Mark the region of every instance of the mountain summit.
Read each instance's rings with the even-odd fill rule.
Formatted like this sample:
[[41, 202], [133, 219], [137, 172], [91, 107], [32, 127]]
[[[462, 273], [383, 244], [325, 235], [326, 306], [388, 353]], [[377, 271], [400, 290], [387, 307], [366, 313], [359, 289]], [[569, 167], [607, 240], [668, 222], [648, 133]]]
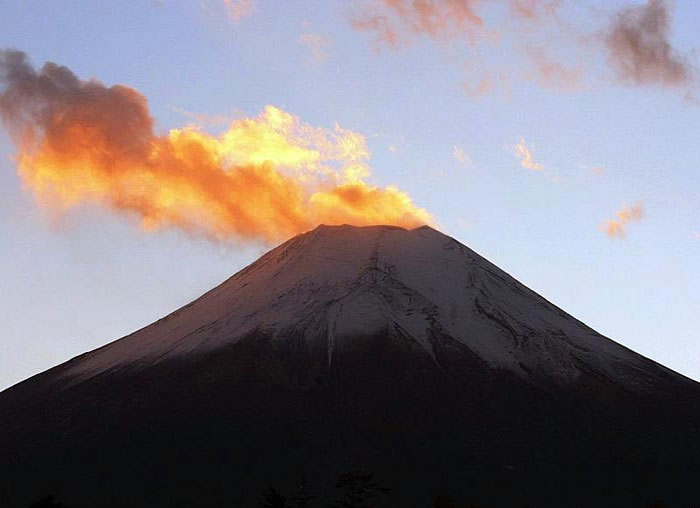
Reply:
[[143, 329], [28, 380], [0, 393], [0, 501], [17, 507], [53, 491], [72, 506], [255, 506], [259, 492], [270, 484], [292, 485], [303, 470], [320, 485], [332, 486], [335, 475], [353, 469], [369, 470], [394, 490], [386, 501], [400, 507], [429, 506], [434, 495], [442, 493], [487, 506], [600, 504], [632, 505], [659, 499], [682, 502], [697, 500], [689, 488], [700, 473], [700, 389], [698, 384], [598, 334], [457, 241], [426, 226], [411, 230], [394, 227], [320, 226], [281, 245], [197, 300]]
[[264, 336], [275, 346], [293, 340], [309, 352], [323, 353], [325, 361], [315, 367], [333, 369], [333, 361], [342, 362], [343, 351], [359, 347], [363, 337], [385, 335], [428, 359], [438, 369], [442, 369], [440, 352], [447, 347], [465, 347], [494, 369], [507, 370], [525, 379], [558, 383], [593, 382], [597, 379], [612, 379], [633, 389], [653, 388], [679, 376], [595, 332], [553, 305], [462, 244], [427, 226], [411, 230], [388, 226], [362, 227], [322, 225], [277, 247], [215, 289], [185, 307], [146, 328], [72, 362], [64, 375], [81, 379], [108, 370], [153, 364], [204, 353], [235, 344], [251, 335]]

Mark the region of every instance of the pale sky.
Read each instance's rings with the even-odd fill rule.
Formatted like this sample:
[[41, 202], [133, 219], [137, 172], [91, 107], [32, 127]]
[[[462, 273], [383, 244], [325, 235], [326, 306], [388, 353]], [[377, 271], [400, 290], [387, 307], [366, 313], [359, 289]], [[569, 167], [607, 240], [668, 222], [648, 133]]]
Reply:
[[[263, 112], [277, 111], [301, 130], [297, 142], [322, 154], [320, 162], [280, 162], [281, 171], [306, 187], [325, 170], [339, 180], [410, 196], [409, 210], [425, 209], [438, 229], [464, 243], [560, 307], [603, 334], [693, 379], [700, 380], [700, 156], [700, 94], [698, 84], [700, 3], [693, 0], [580, 2], [543, 0], [343, 1], [204, 0], [111, 2], [94, 0], [51, 2], [0, 2], [0, 49], [20, 50], [38, 74], [47, 60], [66, 67], [81, 80], [128, 86], [146, 99], [157, 140], [166, 140], [170, 129], [186, 127], [211, 137], [271, 121]], [[58, 204], [20, 172], [17, 119], [8, 114], [24, 99], [4, 99], [5, 123], [0, 139], [0, 389], [147, 325], [216, 285], [299, 228], [336, 216], [336, 208], [300, 209], [296, 225], [281, 226], [272, 215], [250, 214], [258, 218], [239, 224], [238, 214], [217, 216], [216, 226], [199, 224], [209, 216], [198, 208], [200, 201], [187, 202], [188, 227], [179, 227], [172, 217], [145, 230], [142, 204], [125, 206], [109, 200], [83, 199]], [[225, 160], [253, 161], [252, 148], [234, 144]], [[15, 82], [6, 67], [0, 66], [0, 95]], [[358, 141], [358, 155], [336, 154], [348, 139]], [[256, 207], [250, 197], [228, 198], [227, 206]], [[327, 149], [308, 144], [319, 135], [338, 142]], [[75, 159], [62, 159], [63, 176], [77, 170]]]

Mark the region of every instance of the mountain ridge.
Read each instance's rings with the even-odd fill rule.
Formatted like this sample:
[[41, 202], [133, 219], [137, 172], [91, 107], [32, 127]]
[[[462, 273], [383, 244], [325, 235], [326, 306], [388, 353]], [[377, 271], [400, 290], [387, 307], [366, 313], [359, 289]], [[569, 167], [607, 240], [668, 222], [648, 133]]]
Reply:
[[[392, 320], [420, 342], [429, 355], [430, 351], [424, 329], [433, 326], [459, 339], [493, 366], [513, 370], [523, 375], [537, 369], [537, 359], [524, 354], [532, 335], [543, 333], [513, 313], [514, 306], [493, 305], [494, 295], [487, 294], [482, 286], [501, 284], [499, 298], [523, 297], [531, 299], [538, 304], [527, 309], [530, 321], [535, 316], [544, 321], [549, 335], [534, 353], [561, 352], [562, 346], [555, 343], [558, 335], [563, 342], [575, 332], [584, 343], [568, 341], [563, 348], [578, 349], [578, 356], [570, 351], [559, 360], [560, 377], [577, 376], [574, 364], [592, 352], [609, 355], [603, 367], [606, 374], [615, 375], [614, 362], [622, 361], [644, 363], [668, 374], [672, 371], [603, 336], [536, 293], [467, 247], [427, 226], [411, 230], [390, 226], [355, 227], [322, 225], [275, 248], [199, 298], [150, 325], [127, 336], [70, 361], [83, 366], [68, 370], [75, 375], [135, 361], [154, 361], [172, 354], [195, 354], [199, 348], [217, 347], [206, 333], [227, 319], [226, 338], [233, 340], [257, 327], [278, 330], [304, 322], [314, 321], [312, 317], [301, 318], [306, 309], [313, 309], [313, 313], [326, 312], [327, 323], [313, 323], [318, 329], [327, 328], [329, 362], [333, 354], [335, 320], [348, 314], [347, 305], [370, 306], [351, 313], [354, 317], [344, 327], [357, 327], [358, 315], [374, 316], [377, 327], [382, 319]], [[453, 292], [447, 298], [473, 298], [473, 310], [451, 302], [447, 305], [437, 300], [444, 299], [426, 280], [397, 272], [396, 254], [391, 248], [405, 248], [405, 242], [417, 244], [416, 234], [423, 240], [420, 246], [434, 256], [442, 250], [458, 250], [458, 257], [447, 255], [440, 260], [467, 275], [459, 279], [460, 287], [448, 287], [453, 276], [439, 271], [432, 275]], [[440, 327], [440, 320], [450, 319], [446, 314], [469, 315], [471, 328], [480, 317], [495, 323], [504, 335], [510, 335], [510, 344], [501, 337], [493, 350], [493, 333], [481, 341], [463, 327], [455, 327], [454, 320]], [[311, 256], [315, 269], [323, 270], [323, 256], [338, 255], [338, 250], [345, 250], [342, 262], [331, 263], [332, 274], [310, 274], [305, 264], [298, 274], [294, 270], [302, 251], [305, 262]], [[253, 274], [264, 278], [266, 289], [276, 301], [264, 309], [246, 289]], [[407, 299], [403, 306], [378, 315], [373, 306]], [[178, 317], [196, 307], [196, 326]], [[430, 270], [430, 265], [419, 260], [410, 267], [416, 272]], [[356, 246], [359, 231], [372, 238]], [[280, 309], [287, 314], [286, 319], [269, 316]], [[368, 288], [381, 288], [391, 294], [374, 294]], [[165, 336], [178, 338], [179, 342], [161, 343]], [[454, 259], [465, 256], [466, 263], [460, 264]], [[329, 306], [321, 310], [318, 298]], [[348, 252], [350, 245], [363, 253]], [[563, 331], [562, 320], [571, 326]], [[473, 279], [485, 277], [491, 279], [485, 282]], [[540, 306], [546, 315], [536, 315]], [[324, 245], [314, 247], [319, 238]], [[508, 355], [502, 355], [504, 348], [509, 348]], [[255, 291], [262, 293], [264, 288], [256, 287]], [[285, 272], [294, 272], [289, 278]]]

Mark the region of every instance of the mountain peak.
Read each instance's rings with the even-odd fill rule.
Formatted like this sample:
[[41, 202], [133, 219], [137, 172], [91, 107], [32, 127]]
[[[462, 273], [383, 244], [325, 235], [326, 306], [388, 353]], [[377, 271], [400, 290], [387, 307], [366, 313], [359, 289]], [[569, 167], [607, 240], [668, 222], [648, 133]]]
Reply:
[[395, 225], [381, 224], [361, 226], [346, 224], [332, 225], [334, 224], [320, 224], [310, 231], [327, 231], [350, 230], [356, 231], [361, 234], [362, 231], [383, 230], [398, 230], [410, 232], [410, 231], [425, 230], [433, 231], [437, 233], [440, 232], [427, 224], [410, 229]]
[[65, 374], [83, 378], [111, 368], [149, 364], [200, 354], [236, 343], [252, 334], [263, 334], [274, 342], [301, 340], [305, 349], [323, 349], [327, 368], [331, 368], [339, 352], [353, 347], [358, 337], [372, 337], [392, 330], [441, 367], [435, 353], [440, 341], [449, 340], [466, 348], [492, 368], [509, 371], [531, 381], [544, 379], [558, 383], [574, 383], [583, 375], [612, 379], [643, 389], [670, 375], [669, 371], [601, 335], [559, 309], [462, 244], [426, 225], [410, 230], [393, 226], [319, 226], [282, 244], [200, 298], [142, 330], [77, 359], [70, 363]]

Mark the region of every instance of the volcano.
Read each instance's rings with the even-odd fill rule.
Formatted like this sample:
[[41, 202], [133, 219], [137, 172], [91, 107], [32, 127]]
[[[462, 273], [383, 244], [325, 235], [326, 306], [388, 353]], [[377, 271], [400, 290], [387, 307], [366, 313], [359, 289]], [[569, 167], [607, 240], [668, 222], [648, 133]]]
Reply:
[[366, 470], [391, 491], [376, 500], [377, 506], [430, 507], [437, 494], [485, 507], [640, 506], [657, 501], [685, 507], [700, 501], [700, 385], [595, 332], [454, 239], [426, 226], [411, 230], [394, 227], [321, 226], [282, 244], [195, 301], [135, 333], [41, 373], [0, 393], [0, 505], [15, 508], [51, 493], [70, 507], [256, 507], [262, 491], [271, 485], [291, 496], [301, 474], [305, 475], [320, 507], [333, 498], [339, 473]]

